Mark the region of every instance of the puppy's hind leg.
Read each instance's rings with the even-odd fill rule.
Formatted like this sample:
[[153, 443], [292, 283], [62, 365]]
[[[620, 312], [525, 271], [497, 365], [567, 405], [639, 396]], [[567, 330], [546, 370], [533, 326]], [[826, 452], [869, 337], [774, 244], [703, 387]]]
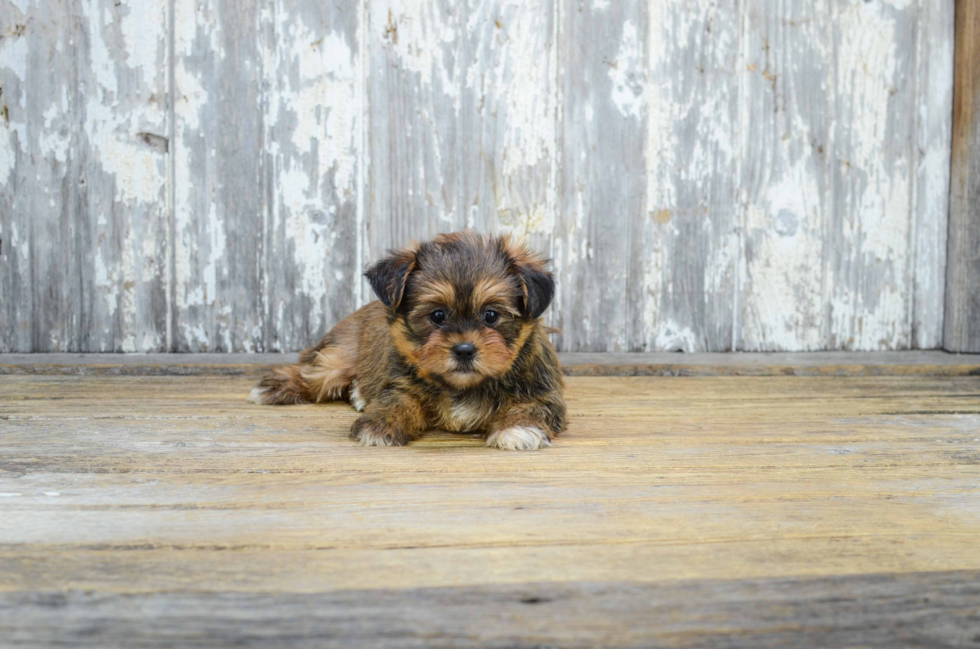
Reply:
[[274, 369], [267, 375], [251, 390], [248, 400], [254, 404], [283, 405], [289, 405], [311, 403], [315, 401], [315, 394], [313, 389], [303, 377], [302, 365], [293, 365]]
[[302, 353], [298, 364], [277, 368], [259, 382], [252, 390], [248, 400], [258, 404], [287, 405], [313, 403], [343, 399], [355, 377], [356, 351], [334, 344], [324, 346], [307, 350]]
[[361, 320], [363, 316], [363, 309], [338, 323], [323, 339], [319, 344], [302, 352], [297, 364], [275, 369], [254, 387], [249, 396], [249, 401], [260, 404], [284, 405], [314, 403], [344, 398], [356, 376], [359, 330]]

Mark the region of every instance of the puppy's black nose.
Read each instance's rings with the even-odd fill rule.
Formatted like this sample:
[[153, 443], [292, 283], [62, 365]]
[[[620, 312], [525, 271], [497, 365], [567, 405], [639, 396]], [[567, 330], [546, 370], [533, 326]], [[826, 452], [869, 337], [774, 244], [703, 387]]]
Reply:
[[476, 354], [476, 347], [470, 343], [459, 343], [453, 346], [452, 350], [457, 359], [464, 361], [472, 361]]

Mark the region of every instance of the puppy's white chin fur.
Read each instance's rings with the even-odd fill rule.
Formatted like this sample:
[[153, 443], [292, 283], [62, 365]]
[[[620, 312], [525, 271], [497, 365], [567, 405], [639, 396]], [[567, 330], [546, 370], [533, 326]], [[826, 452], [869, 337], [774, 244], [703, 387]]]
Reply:
[[538, 427], [528, 426], [516, 426], [492, 433], [487, 437], [486, 446], [503, 450], [521, 451], [534, 450], [551, 446], [551, 442], [545, 432]]
[[265, 391], [257, 386], [252, 388], [248, 398], [248, 401], [254, 404], [263, 405], [265, 402], [264, 397]]

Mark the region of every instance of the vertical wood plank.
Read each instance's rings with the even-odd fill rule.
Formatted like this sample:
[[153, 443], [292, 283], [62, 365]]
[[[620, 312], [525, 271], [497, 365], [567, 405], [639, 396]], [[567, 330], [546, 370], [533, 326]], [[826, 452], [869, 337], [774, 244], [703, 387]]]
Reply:
[[[646, 106], [646, 206], [629, 214], [630, 261], [627, 296], [630, 351], [727, 351], [733, 342], [739, 213], [736, 200], [739, 112], [739, 5], [738, 1], [676, 3], [656, 1], [648, 2]], [[616, 84], [613, 94], [623, 92]]]
[[832, 204], [833, 58], [831, 39], [833, 16], [828, 2], [790, 1], [777, 4], [751, 0], [744, 5], [740, 151], [740, 203], [742, 207], [742, 242], [738, 302], [737, 348], [741, 350], [770, 351], [789, 349], [812, 350], [827, 347], [826, 305], [828, 294], [825, 240]]
[[559, 81], [562, 95], [559, 158], [558, 211], [555, 236], [555, 262], [558, 278], [555, 323], [562, 331], [557, 343], [563, 351], [625, 351], [628, 346], [627, 282], [630, 265], [629, 221], [644, 213], [646, 206], [644, 170], [646, 57], [645, 40], [647, 15], [641, 2], [631, 1], [610, 3], [561, 2], [559, 32]]
[[567, 3], [563, 11], [561, 60], [564, 103], [556, 258], [561, 268], [558, 325], [563, 331], [561, 349], [606, 351], [681, 350], [689, 352], [730, 349], [732, 340], [733, 300], [738, 246], [734, 180], [737, 118], [738, 11], [736, 2], [650, 3]]
[[980, 352], [980, 101], [980, 3], [968, 0], [956, 0], [954, 105], [948, 255], [946, 282], [944, 346], [948, 351], [965, 352]]
[[856, 350], [909, 348], [911, 342], [910, 311], [912, 297], [911, 218], [912, 184], [914, 180], [914, 126], [916, 122], [915, 75], [916, 4], [901, 0], [870, 2], [859, 0], [838, 0], [831, 5], [835, 13], [833, 46], [835, 51], [833, 157], [833, 209], [825, 242], [832, 280], [829, 301], [829, 347]]
[[113, 0], [84, 0], [75, 23], [75, 62], [77, 70], [72, 128], [76, 135], [73, 148], [78, 180], [71, 199], [76, 202], [74, 244], [77, 257], [80, 298], [79, 311], [71, 315], [79, 322], [73, 346], [81, 351], [152, 352], [166, 349], [166, 266], [168, 130], [168, 1], [120, 2]]
[[952, 128], [954, 26], [955, 0], [920, 0], [918, 6], [916, 88], [915, 95], [916, 107], [915, 180], [913, 212], [913, 254], [914, 272], [912, 328], [912, 346], [921, 349], [942, 347], [945, 299], [945, 285]]
[[274, 1], [268, 56], [271, 60], [266, 122], [266, 153], [268, 164], [269, 189], [265, 257], [265, 350], [290, 351], [309, 346], [355, 308], [355, 288], [361, 277], [357, 264], [357, 209], [359, 197], [360, 133], [362, 126], [359, 79], [360, 61], [357, 3], [335, 4], [310, 0], [299, 2]]
[[267, 202], [263, 122], [264, 85], [262, 36], [263, 4], [260, 0], [174, 0], [175, 83], [174, 172], [174, 281], [172, 323], [174, 351], [254, 352], [264, 337], [263, 287], [261, 282]]
[[[4, 309], [13, 328], [19, 329], [30, 321], [30, 351], [77, 351], [79, 347], [79, 277], [74, 245], [77, 173], [72, 144], [75, 134], [72, 113], [75, 96], [75, 47], [71, 35], [76, 14], [72, 3], [59, 0], [42, 0], [31, 3], [6, 3], [5, 13], [13, 22], [4, 24], [0, 66], [4, 70], [3, 123], [5, 143], [0, 177], [6, 181], [5, 192], [10, 192], [13, 217], [3, 217], [5, 234], [10, 238], [8, 254], [14, 254], [14, 266], [23, 272], [29, 267], [22, 286], [6, 288], [17, 304]], [[18, 347], [26, 342], [21, 331], [14, 338]]]
[[[0, 352], [24, 352], [33, 350], [34, 318], [34, 282], [32, 260], [32, 229], [36, 222], [59, 217], [59, 211], [65, 208], [63, 188], [67, 178], [67, 152], [65, 148], [61, 160], [35, 156], [38, 138], [44, 136], [46, 141], [59, 142], [67, 135], [67, 120], [58, 115], [67, 113], [67, 106], [59, 107], [45, 126], [41, 104], [47, 109], [52, 97], [68, 101], [68, 75], [49, 68], [49, 61], [60, 48], [62, 56], [69, 45], [68, 29], [63, 17], [34, 15], [40, 8], [3, 1], [0, 5]], [[50, 73], [35, 81], [36, 70], [43, 65]], [[31, 218], [37, 211], [37, 220]]]

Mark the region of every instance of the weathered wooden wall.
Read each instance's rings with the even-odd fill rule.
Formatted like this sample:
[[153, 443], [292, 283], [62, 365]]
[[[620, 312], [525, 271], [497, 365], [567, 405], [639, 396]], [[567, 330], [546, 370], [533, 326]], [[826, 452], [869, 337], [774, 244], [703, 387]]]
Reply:
[[371, 295], [359, 271], [391, 245], [460, 227], [517, 232], [552, 257], [561, 285], [550, 319], [565, 332], [555, 340], [564, 350], [788, 350], [933, 348], [942, 344], [953, 78], [954, 0], [362, 0], [0, 0], [0, 351], [275, 351], [302, 348]]

